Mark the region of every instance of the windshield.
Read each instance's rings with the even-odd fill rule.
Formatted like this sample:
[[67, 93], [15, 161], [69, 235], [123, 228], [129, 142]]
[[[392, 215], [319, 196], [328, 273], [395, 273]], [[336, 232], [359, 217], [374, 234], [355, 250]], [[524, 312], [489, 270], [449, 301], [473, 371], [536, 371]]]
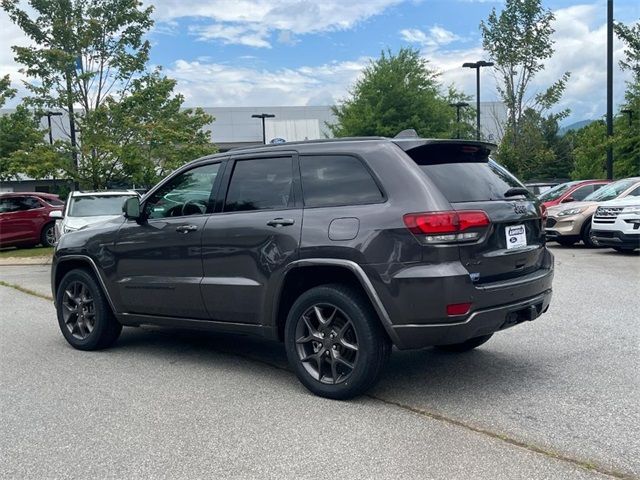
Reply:
[[559, 198], [573, 186], [579, 182], [568, 182], [556, 186], [537, 196], [543, 202], [551, 201], [555, 200]]
[[622, 180], [615, 182], [600, 189], [585, 197], [584, 201], [598, 201], [598, 202], [611, 200], [616, 198], [623, 192], [633, 185], [635, 181], [627, 179], [628, 180]]
[[134, 195], [102, 195], [98, 196], [90, 196], [72, 197], [68, 213], [68, 217], [85, 217], [107, 215], [118, 215], [122, 213], [123, 205], [126, 199], [133, 197]]

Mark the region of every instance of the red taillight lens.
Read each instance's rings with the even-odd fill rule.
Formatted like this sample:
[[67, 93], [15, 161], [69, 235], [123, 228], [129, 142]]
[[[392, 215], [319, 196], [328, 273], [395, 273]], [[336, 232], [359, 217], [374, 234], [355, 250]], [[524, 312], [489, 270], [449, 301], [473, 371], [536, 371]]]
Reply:
[[415, 234], [426, 234], [428, 235], [454, 233], [461, 232], [471, 228], [479, 228], [488, 226], [491, 222], [484, 211], [457, 211], [414, 213], [403, 215], [405, 226]]
[[446, 310], [448, 316], [455, 316], [466, 315], [470, 310], [472, 303], [460, 303], [458, 304], [453, 304], [447, 305]]
[[540, 211], [543, 227], [548, 217], [547, 208], [544, 204], [540, 204]]

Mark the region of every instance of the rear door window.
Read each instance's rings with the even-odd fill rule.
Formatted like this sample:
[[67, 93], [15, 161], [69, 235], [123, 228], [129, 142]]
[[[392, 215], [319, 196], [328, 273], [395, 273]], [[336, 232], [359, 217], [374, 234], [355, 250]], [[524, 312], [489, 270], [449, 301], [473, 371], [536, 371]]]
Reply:
[[428, 144], [410, 150], [406, 152], [420, 167], [423, 172], [429, 177], [447, 199], [453, 203], [512, 199], [518, 197], [505, 197], [504, 194], [511, 188], [525, 186], [503, 167], [489, 158], [489, 151], [483, 148], [461, 144]]
[[274, 210], [285, 209], [293, 205], [293, 170], [291, 157], [277, 157], [273, 158], [262, 158], [236, 161], [226, 197], [224, 212], [264, 210]]
[[369, 171], [358, 158], [344, 155], [329, 155], [325, 156], [300, 156], [303, 194], [305, 207], [320, 207], [363, 204], [378, 203], [384, 200], [383, 194]]

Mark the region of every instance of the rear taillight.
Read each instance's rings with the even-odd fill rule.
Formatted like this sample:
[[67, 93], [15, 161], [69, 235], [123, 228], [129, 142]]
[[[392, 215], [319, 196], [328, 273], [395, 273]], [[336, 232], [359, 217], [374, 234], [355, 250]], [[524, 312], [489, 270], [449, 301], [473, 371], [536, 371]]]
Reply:
[[458, 211], [429, 212], [405, 214], [403, 218], [406, 227], [420, 240], [427, 244], [476, 241], [490, 224], [490, 220], [484, 211], [474, 210]]
[[547, 208], [544, 204], [540, 204], [540, 211], [542, 226], [542, 228], [544, 228], [548, 216], [547, 209]]

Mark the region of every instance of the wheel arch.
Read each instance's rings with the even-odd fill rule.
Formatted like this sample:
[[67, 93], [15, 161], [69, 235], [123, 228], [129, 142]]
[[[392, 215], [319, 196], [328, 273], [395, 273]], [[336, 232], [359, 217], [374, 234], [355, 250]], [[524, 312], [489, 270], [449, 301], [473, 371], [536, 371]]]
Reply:
[[378, 319], [392, 342], [397, 344], [397, 338], [389, 316], [377, 293], [362, 267], [353, 261], [337, 259], [306, 259], [293, 262], [286, 271], [277, 293], [272, 318], [272, 324], [277, 338], [282, 341], [284, 337], [284, 328], [289, 310], [297, 298], [306, 291], [317, 286], [335, 283], [346, 284], [361, 291], [368, 299], [377, 314]]
[[116, 315], [117, 311], [104, 281], [95, 263], [90, 257], [83, 255], [71, 255], [58, 258], [52, 269], [52, 290], [54, 301], [56, 299], [58, 287], [66, 274], [75, 269], [83, 269], [88, 271], [96, 278], [106, 297], [113, 313]]

